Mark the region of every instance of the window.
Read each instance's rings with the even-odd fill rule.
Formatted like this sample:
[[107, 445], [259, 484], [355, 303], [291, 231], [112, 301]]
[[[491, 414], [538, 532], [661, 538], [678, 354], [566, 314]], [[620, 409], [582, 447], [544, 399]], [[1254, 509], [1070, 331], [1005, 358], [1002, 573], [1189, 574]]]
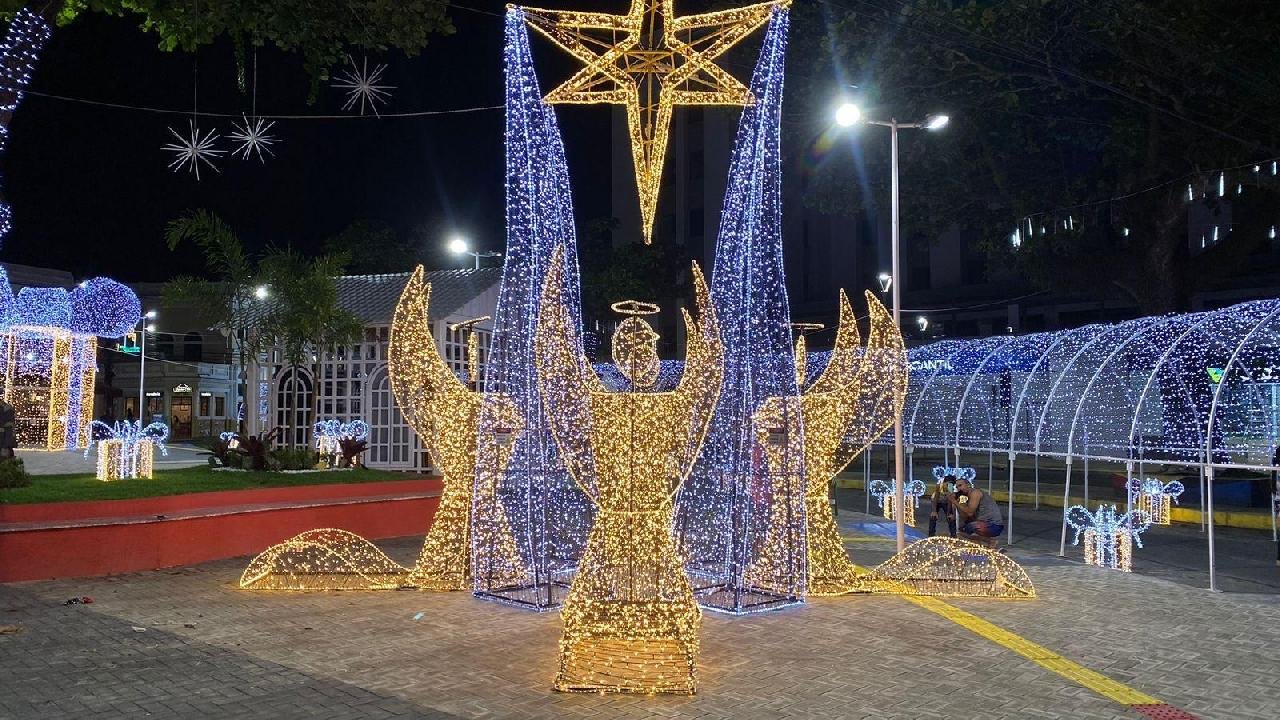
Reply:
[[182, 359], [189, 362], [198, 362], [202, 360], [203, 346], [203, 338], [198, 332], [189, 332], [184, 335]]
[[172, 335], [166, 333], [156, 334], [156, 353], [160, 358], [170, 359], [174, 357], [174, 339]]
[[202, 394], [199, 398], [198, 409], [198, 416], [203, 417], [210, 417], [210, 397]]
[[215, 408], [214, 417], [226, 417], [226, 400], [225, 396], [217, 396], [215, 399]]

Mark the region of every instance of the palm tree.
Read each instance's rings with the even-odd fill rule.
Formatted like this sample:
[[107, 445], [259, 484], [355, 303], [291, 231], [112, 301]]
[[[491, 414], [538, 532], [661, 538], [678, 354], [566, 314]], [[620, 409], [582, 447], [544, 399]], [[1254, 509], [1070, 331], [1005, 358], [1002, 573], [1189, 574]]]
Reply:
[[[267, 311], [257, 302], [257, 289], [263, 286], [262, 274], [245, 251], [242, 241], [222, 219], [207, 210], [190, 210], [167, 224], [165, 234], [167, 245], [171, 251], [184, 243], [194, 243], [203, 251], [209, 278], [179, 276], [168, 282], [163, 291], [163, 304], [167, 307], [179, 306], [194, 310], [202, 322], [231, 336], [237, 351], [237, 390], [240, 402], [248, 404], [246, 381], [246, 355], [257, 358], [269, 337], [263, 330], [267, 317]], [[244, 434], [244, 420], [241, 416], [238, 428]]]

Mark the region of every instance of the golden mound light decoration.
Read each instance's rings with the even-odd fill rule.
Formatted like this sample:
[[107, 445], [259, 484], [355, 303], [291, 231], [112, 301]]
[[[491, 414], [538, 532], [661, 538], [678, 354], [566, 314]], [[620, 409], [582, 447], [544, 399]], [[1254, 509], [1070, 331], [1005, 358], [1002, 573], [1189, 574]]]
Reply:
[[1024, 569], [1008, 556], [965, 540], [934, 536], [911, 544], [872, 571], [868, 577], [870, 590], [891, 594], [924, 595], [945, 597], [1034, 598], [1037, 592]]
[[310, 530], [269, 548], [254, 558], [242, 574], [239, 585], [242, 589], [259, 590], [368, 590], [395, 589], [408, 583], [408, 571], [388, 557], [374, 545], [358, 535], [339, 529], [326, 528]]
[[[905, 396], [908, 372], [904, 342], [892, 316], [872, 293], [865, 293], [869, 314], [868, 344], [863, 349], [855, 315], [843, 290], [839, 294], [840, 322], [830, 359], [819, 378], [797, 398], [770, 397], [754, 415], [754, 426], [775, 484], [798, 472], [803, 457], [808, 568], [807, 591], [809, 595], [837, 595], [863, 588], [860, 574], [850, 561], [828, 503], [830, 481], [873, 441], [887, 430], [901, 411]], [[759, 561], [748, 571], [754, 577], [767, 576], [778, 552], [769, 549], [780, 543], [767, 543]], [[771, 533], [784, 522], [785, 518], [771, 518]], [[798, 426], [786, 432], [788, 423]]]
[[626, 15], [531, 8], [521, 8], [529, 25], [584, 64], [583, 68], [544, 97], [548, 103], [625, 105], [640, 206], [644, 243], [650, 244], [674, 106], [742, 106], [755, 102], [749, 89], [714, 61], [767, 21], [775, 8], [786, 8], [791, 0], [781, 0], [713, 12], [676, 17], [672, 0], [633, 0]]
[[646, 392], [658, 374], [657, 335], [643, 316], [657, 307], [635, 304], [620, 306], [627, 315], [613, 338], [614, 360], [633, 391], [608, 393], [575, 343], [570, 311], [565, 301], [563, 252], [557, 249], [547, 274], [535, 341], [538, 376], [552, 431], [573, 478], [598, 509], [584, 554], [561, 613], [564, 625], [555, 688], [563, 691], [692, 693], [695, 688], [695, 664], [701, 615], [672, 536], [673, 498], [695, 462], [720, 393], [724, 369], [723, 348], [707, 285], [696, 263], [692, 270], [699, 321], [684, 312], [688, 343], [685, 371], [674, 392]]
[[[508, 459], [523, 422], [513, 402], [504, 396], [471, 391], [449, 368], [439, 354], [429, 321], [430, 285], [423, 282], [424, 268], [418, 265], [405, 288], [394, 313], [388, 348], [388, 371], [391, 388], [404, 417], [423, 442], [443, 477], [444, 491], [412, 575], [412, 583], [419, 588], [444, 591], [470, 589], [472, 581], [471, 509], [476, 463], [479, 416], [483, 405], [498, 418], [506, 436], [498, 442], [496, 456], [498, 474]], [[484, 538], [505, 560], [500, 566], [518, 576], [523, 572], [523, 564], [504, 516], [491, 538]], [[475, 380], [478, 347], [469, 341], [468, 375]], [[462, 325], [470, 329], [481, 318]]]

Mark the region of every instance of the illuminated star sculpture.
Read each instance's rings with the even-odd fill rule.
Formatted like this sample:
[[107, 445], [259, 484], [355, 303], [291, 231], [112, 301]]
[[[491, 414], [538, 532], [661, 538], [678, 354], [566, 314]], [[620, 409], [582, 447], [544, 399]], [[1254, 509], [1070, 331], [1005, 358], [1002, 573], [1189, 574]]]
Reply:
[[175, 158], [168, 167], [175, 172], [184, 168], [193, 173], [198, 181], [200, 177], [200, 163], [205, 163], [211, 170], [218, 171], [212, 160], [225, 152], [214, 147], [220, 136], [211, 130], [202, 135], [194, 119], [189, 121], [189, 134], [184, 136], [172, 128], [168, 129], [177, 142], [164, 145], [162, 149], [175, 154]]
[[345, 90], [348, 97], [341, 109], [350, 110], [359, 102], [361, 116], [365, 115], [366, 107], [378, 115], [377, 108], [379, 104], [385, 104], [390, 97], [389, 91], [395, 86], [380, 84], [386, 64], [377, 64], [371, 72], [368, 66], [367, 58], [362, 58], [362, 64], [358, 66], [348, 57], [350, 67], [332, 83], [332, 87]]
[[550, 103], [626, 105], [645, 244], [650, 244], [673, 107], [677, 105], [748, 105], [754, 101], [750, 89], [713, 62], [769, 19], [774, 8], [786, 8], [791, 0], [781, 0], [703, 14], [675, 17], [672, 0], [633, 0], [627, 15], [528, 8], [523, 10], [529, 25], [586, 65], [579, 72], [544, 97]]
[[275, 155], [269, 148], [279, 140], [269, 132], [274, 125], [275, 121], [266, 121], [259, 117], [249, 118], [242, 115], [242, 123], [238, 124], [233, 122], [233, 132], [228, 133], [228, 138], [239, 145], [231, 152], [245, 160], [256, 154], [261, 163], [265, 163], [265, 155]]

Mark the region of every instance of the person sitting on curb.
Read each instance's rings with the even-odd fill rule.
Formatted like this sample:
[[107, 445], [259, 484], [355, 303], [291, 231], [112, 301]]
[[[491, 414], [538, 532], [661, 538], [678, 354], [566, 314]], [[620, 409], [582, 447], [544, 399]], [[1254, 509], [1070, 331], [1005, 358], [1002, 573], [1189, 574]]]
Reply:
[[932, 510], [929, 516], [928, 536], [933, 537], [936, 533], [938, 520], [940, 515], [944, 517], [947, 524], [950, 537], [955, 538], [957, 534], [955, 516], [951, 504], [948, 499], [948, 494], [954, 490], [956, 480], [954, 475], [949, 474], [937, 482], [931, 496]]
[[996, 548], [997, 539], [1004, 531], [1003, 519], [998, 504], [992, 496], [974, 487], [972, 481], [962, 478], [956, 481], [956, 492], [947, 494], [947, 499], [958, 511], [962, 525], [959, 533], [966, 539], [992, 549]]

